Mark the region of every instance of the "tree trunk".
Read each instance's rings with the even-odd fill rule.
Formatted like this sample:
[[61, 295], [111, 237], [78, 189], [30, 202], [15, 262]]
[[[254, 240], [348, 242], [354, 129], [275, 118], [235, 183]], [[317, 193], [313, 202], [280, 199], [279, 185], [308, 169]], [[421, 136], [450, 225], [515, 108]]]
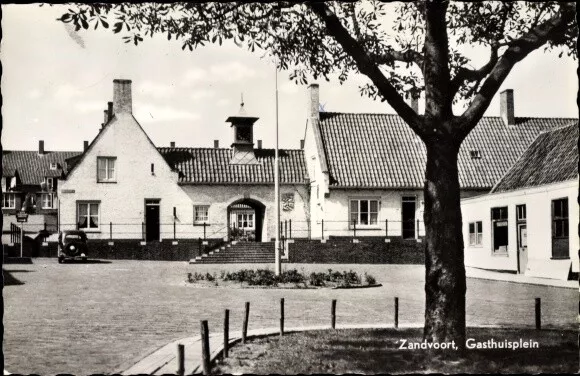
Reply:
[[430, 342], [454, 342], [459, 349], [463, 349], [465, 344], [465, 305], [466, 281], [464, 261], [464, 247], [462, 233], [462, 223], [460, 207], [460, 192], [457, 162], [460, 143], [449, 136], [445, 141], [439, 138], [426, 142], [427, 154], [426, 180], [424, 190], [424, 218], [426, 229], [425, 261], [426, 271], [425, 289], [426, 297], [424, 339]]

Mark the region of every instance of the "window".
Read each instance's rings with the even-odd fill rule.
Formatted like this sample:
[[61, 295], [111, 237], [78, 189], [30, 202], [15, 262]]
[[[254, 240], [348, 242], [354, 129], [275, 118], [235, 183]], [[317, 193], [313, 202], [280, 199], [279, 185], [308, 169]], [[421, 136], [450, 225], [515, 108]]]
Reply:
[[237, 215], [237, 222], [238, 228], [252, 228], [254, 227], [253, 222], [253, 214], [241, 214], [241, 213]]
[[566, 259], [570, 258], [569, 229], [568, 198], [563, 198], [552, 201], [552, 257], [558, 259]]
[[45, 181], [44, 181], [46, 189], [46, 191], [53, 191], [54, 189], [54, 179], [51, 177], [45, 177]]
[[43, 209], [50, 209], [54, 208], [54, 195], [51, 193], [43, 193], [41, 197], [41, 204]]
[[99, 229], [99, 203], [93, 202], [95, 203], [78, 203], [77, 211], [78, 215], [77, 221], [78, 229], [93, 230]]
[[7, 209], [15, 209], [16, 205], [15, 198], [15, 194], [13, 193], [3, 193], [3, 195], [2, 208]]
[[375, 199], [355, 199], [350, 201], [350, 219], [349, 226], [354, 224], [359, 225], [376, 225], [378, 221], [378, 209], [379, 201]]
[[568, 198], [553, 200], [552, 203], [553, 210], [552, 211], [552, 234], [554, 238], [563, 238], [568, 237], [569, 233], [568, 232], [569, 225], [568, 224]]
[[482, 243], [482, 222], [480, 221], [476, 221], [478, 222], [473, 222], [469, 223], [469, 245], [481, 245]]
[[115, 167], [116, 161], [116, 157], [97, 157], [97, 182], [115, 182], [116, 180]]
[[518, 222], [521, 221], [526, 221], [527, 217], [526, 209], [526, 205], [517, 205], [516, 208], [516, 218]]
[[208, 222], [208, 218], [209, 206], [195, 206], [194, 209], [194, 221], [198, 223], [204, 222]]
[[505, 254], [507, 253], [508, 239], [508, 207], [501, 207], [499, 208], [491, 208], [492, 226], [493, 248], [493, 253]]
[[51, 162], [50, 165], [50, 170], [56, 170], [57, 168], [57, 163], [53, 162]]

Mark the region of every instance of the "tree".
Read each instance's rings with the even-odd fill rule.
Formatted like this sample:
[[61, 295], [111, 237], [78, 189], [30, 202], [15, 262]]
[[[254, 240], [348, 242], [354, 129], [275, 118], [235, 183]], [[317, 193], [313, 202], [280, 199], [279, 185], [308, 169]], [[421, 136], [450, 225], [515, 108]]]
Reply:
[[[75, 25], [76, 30], [101, 26], [122, 34], [125, 42], [138, 44], [147, 36], [162, 35], [182, 41], [182, 48], [192, 50], [198, 46], [232, 40], [240, 47], [264, 51], [276, 57], [280, 68], [292, 70], [291, 78], [305, 84], [309, 75], [315, 79], [336, 74], [341, 84], [352, 72], [359, 72], [370, 79], [370, 83], [361, 87], [361, 93], [387, 102], [424, 142], [427, 152], [424, 190], [426, 238], [425, 258], [426, 270], [426, 303], [424, 336], [427, 341], [454, 341], [462, 347], [465, 342], [465, 302], [466, 284], [457, 158], [461, 143], [482, 117], [493, 97], [514, 66], [533, 51], [543, 47], [577, 57], [575, 42], [578, 35], [575, 4], [551, 2], [458, 2], [438, 1], [386, 4], [376, 1], [363, 2], [193, 3], [158, 4], [109, 4], [75, 5], [58, 20]], [[472, 46], [489, 49], [489, 60], [478, 68], [472, 67], [472, 61], [462, 51]], [[417, 97], [424, 92], [425, 114], [420, 116], [406, 103], [404, 97]], [[452, 105], [458, 101], [466, 103], [466, 110], [460, 115], [453, 114]]]

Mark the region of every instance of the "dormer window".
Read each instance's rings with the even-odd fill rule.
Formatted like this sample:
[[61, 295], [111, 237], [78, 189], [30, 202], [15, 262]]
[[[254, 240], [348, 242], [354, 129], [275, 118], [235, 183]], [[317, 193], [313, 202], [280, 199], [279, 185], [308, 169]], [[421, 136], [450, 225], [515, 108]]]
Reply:
[[471, 150], [470, 153], [471, 158], [474, 159], [481, 159], [481, 154], [479, 150]]
[[50, 170], [57, 170], [57, 163], [53, 162], [51, 162], [50, 165]]
[[51, 177], [47, 177], [45, 178], [46, 190], [48, 191], [52, 191], [54, 187], [54, 179]]

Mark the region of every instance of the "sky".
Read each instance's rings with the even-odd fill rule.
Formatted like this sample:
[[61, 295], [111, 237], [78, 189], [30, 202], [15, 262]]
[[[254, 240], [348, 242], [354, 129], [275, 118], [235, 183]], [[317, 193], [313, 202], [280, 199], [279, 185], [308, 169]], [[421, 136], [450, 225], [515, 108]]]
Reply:
[[[123, 43], [120, 36], [102, 28], [76, 33], [70, 27], [56, 20], [67, 9], [62, 6], [3, 5], [0, 57], [3, 69], [1, 87], [3, 98], [2, 144], [4, 149], [21, 150], [36, 150], [39, 140], [45, 140], [45, 150], [81, 150], [84, 139], [90, 141], [96, 136], [103, 119], [103, 111], [112, 99], [114, 78], [132, 79], [133, 114], [157, 146], [167, 146], [174, 140], [177, 146], [213, 147], [213, 140], [220, 140], [220, 146], [229, 147], [232, 141], [232, 132], [225, 118], [238, 112], [242, 93], [248, 115], [259, 117], [254, 130], [254, 138], [263, 140], [263, 148], [274, 148], [275, 141], [275, 68], [273, 63], [259, 54], [240, 49], [232, 43], [221, 46], [211, 45], [190, 51], [182, 51], [179, 43], [162, 37], [147, 39], [138, 46]], [[516, 116], [549, 117], [579, 117], [576, 102], [578, 83], [576, 74], [577, 62], [565, 57], [558, 59], [557, 53], [545, 53], [541, 50], [533, 53], [515, 67], [499, 91], [509, 88], [514, 89]], [[294, 84], [288, 77], [289, 72], [278, 73], [279, 97], [279, 143], [281, 148], [298, 148], [304, 133], [307, 116], [307, 87]], [[368, 113], [395, 113], [388, 104], [360, 96], [358, 86], [367, 80], [362, 76], [354, 76], [345, 83], [319, 81], [321, 102], [326, 111]], [[499, 116], [499, 99], [497, 94], [487, 111], [486, 116]], [[485, 63], [486, 53], [478, 64]]]

